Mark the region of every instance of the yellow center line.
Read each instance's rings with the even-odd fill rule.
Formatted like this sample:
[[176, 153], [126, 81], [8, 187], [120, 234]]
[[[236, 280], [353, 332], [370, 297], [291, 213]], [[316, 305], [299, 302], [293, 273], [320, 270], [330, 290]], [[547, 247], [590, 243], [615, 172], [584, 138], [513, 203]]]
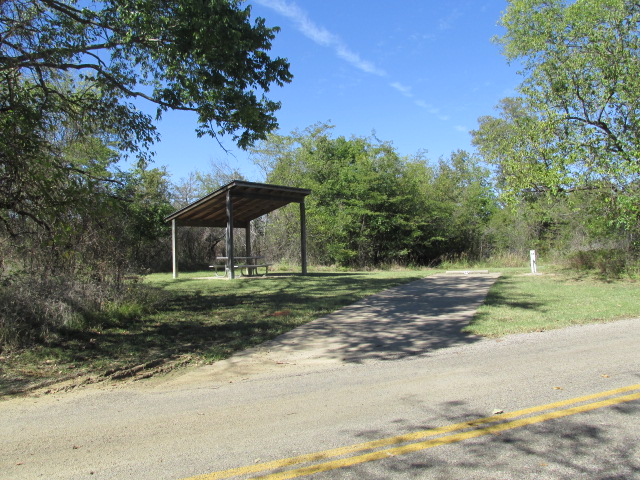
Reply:
[[[191, 477], [182, 480], [215, 480], [285, 468], [303, 463], [315, 462], [373, 449], [410, 442], [415, 442], [426, 438], [498, 422], [547, 410], [553, 410], [571, 405], [640, 389], [640, 384], [607, 391], [497, 415], [479, 419], [377, 440], [279, 460]], [[260, 477], [267, 479], [281, 479], [297, 477], [403, 454], [449, 443], [453, 443], [487, 434], [540, 422], [640, 398], [640, 393], [620, 397], [522, 419], [444, 437], [378, 451], [362, 455]]]
[[517, 420], [430, 440], [374, 452], [362, 455], [283, 472], [259, 477], [255, 480], [281, 480], [295, 478], [351, 466], [363, 463], [415, 452], [447, 444], [456, 443], [465, 440], [546, 421], [621, 403], [640, 399], [640, 393], [620, 397], [548, 413], [541, 415]]

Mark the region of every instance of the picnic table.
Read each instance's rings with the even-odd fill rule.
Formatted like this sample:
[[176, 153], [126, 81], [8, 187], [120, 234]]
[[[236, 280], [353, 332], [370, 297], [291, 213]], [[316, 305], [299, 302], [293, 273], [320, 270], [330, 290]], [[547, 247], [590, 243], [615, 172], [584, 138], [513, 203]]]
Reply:
[[[233, 269], [239, 269], [242, 276], [250, 276], [257, 275], [259, 267], [265, 269], [263, 276], [268, 275], [268, 268], [273, 265], [270, 263], [257, 263], [258, 260], [264, 259], [264, 256], [233, 256], [234, 262]], [[229, 269], [227, 264], [229, 257], [216, 257], [215, 262], [208, 267], [214, 269], [215, 276], [227, 276], [229, 272]], [[219, 274], [219, 269], [224, 269], [224, 274]], [[245, 262], [237, 262], [240, 260]], [[220, 263], [214, 263], [216, 262], [222, 262]]]

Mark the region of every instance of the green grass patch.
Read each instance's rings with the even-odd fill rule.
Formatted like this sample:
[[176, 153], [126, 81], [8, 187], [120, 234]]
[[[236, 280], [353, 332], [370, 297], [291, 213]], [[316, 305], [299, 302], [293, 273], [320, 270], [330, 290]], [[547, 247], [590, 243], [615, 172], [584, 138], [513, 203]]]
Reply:
[[640, 317], [640, 283], [628, 280], [607, 281], [588, 276], [578, 276], [564, 273], [533, 275], [512, 271], [503, 275], [490, 290], [484, 304], [479, 309], [472, 322], [465, 330], [470, 333], [493, 337], [516, 333], [540, 331], [575, 325], [615, 320], [625, 318]]
[[107, 315], [94, 319], [91, 323], [61, 330], [47, 342], [22, 351], [0, 352], [0, 394], [13, 393], [54, 381], [94, 376], [99, 379], [143, 365], [200, 364], [227, 358], [233, 353], [259, 344], [309, 321], [385, 289], [422, 278], [430, 272], [417, 270], [409, 271], [394, 270], [369, 272], [316, 272], [306, 276], [278, 273], [264, 277], [240, 278], [233, 280], [200, 278], [211, 276], [211, 272], [184, 273], [176, 281], [168, 274], [155, 274], [145, 277], [143, 285], [151, 288], [156, 306], [150, 313], [133, 304], [116, 307]]

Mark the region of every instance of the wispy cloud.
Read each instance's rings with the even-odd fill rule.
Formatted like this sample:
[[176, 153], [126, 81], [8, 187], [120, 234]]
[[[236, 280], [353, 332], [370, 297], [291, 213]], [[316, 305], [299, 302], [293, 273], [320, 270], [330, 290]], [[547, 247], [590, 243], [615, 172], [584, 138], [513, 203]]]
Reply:
[[465, 126], [459, 125], [457, 125], [453, 128], [456, 130], [460, 132], [467, 133], [469, 130], [469, 128]]
[[450, 120], [450, 116], [441, 114], [440, 109], [428, 103], [423, 100], [416, 100], [415, 103], [418, 106], [425, 109], [430, 113], [438, 117], [441, 121], [446, 121]]
[[416, 105], [427, 110], [428, 111], [433, 114], [438, 114], [439, 110], [432, 105], [428, 103], [423, 100], [418, 100], [414, 103], [416, 103]]
[[402, 94], [407, 97], [412, 97], [413, 95], [411, 92], [411, 87], [406, 86], [402, 84], [399, 82], [393, 82], [389, 84], [391, 85], [390, 86], [398, 91]]
[[[294, 2], [286, 0], [254, 0], [255, 3], [270, 9], [291, 20], [299, 31], [318, 45], [333, 49], [336, 55], [354, 67], [366, 73], [382, 77], [388, 77], [388, 73], [371, 62], [366, 60], [349, 48], [340, 37], [323, 27], [318, 25], [309, 17], [307, 13]], [[441, 113], [439, 109], [423, 100], [417, 99], [413, 102], [418, 106], [425, 109], [442, 121], [448, 121], [450, 117]], [[407, 98], [415, 98], [411, 87], [397, 81], [392, 81], [388, 85]], [[456, 19], [459, 14], [458, 10], [454, 10], [448, 17], [441, 22], [441, 28], [447, 28], [446, 23]]]
[[386, 72], [378, 67], [373, 63], [362, 58], [345, 44], [340, 37], [313, 22], [304, 11], [297, 4], [283, 0], [255, 0], [256, 3], [271, 9], [288, 18], [294, 23], [297, 29], [307, 37], [316, 43], [322, 46], [332, 48], [335, 52], [337, 56], [363, 72], [379, 76], [387, 76]]
[[458, 18], [462, 16], [462, 14], [459, 9], [455, 8], [446, 17], [438, 19], [438, 26], [441, 31], [448, 30], [452, 28], [453, 24]]

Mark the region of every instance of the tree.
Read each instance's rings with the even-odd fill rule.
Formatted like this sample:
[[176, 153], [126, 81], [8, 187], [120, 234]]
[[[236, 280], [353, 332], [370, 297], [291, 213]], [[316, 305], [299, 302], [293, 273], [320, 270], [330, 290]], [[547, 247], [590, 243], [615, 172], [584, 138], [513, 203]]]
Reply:
[[196, 112], [198, 116], [197, 134], [217, 137], [228, 134], [244, 149], [277, 127], [274, 113], [280, 106], [259, 93], [268, 91], [273, 84], [282, 85], [292, 79], [287, 62], [280, 58], [271, 59], [267, 54], [278, 28], [267, 28], [263, 19], [250, 20], [250, 7], [242, 8], [240, 0], [170, 0], [159, 2], [140, 0], [108, 1], [8, 0], [0, 4], [0, 181], [0, 207], [3, 211], [2, 219], [7, 223], [7, 211], [30, 218], [41, 225], [48, 224], [43, 212], [66, 200], [58, 189], [68, 176], [89, 174], [66, 159], [62, 152], [69, 139], [63, 135], [66, 128], [73, 125], [76, 137], [99, 137], [120, 155], [133, 154], [148, 161], [150, 145], [158, 138], [151, 117], [140, 112], [131, 101], [143, 99], [157, 106], [157, 118], [170, 109]]
[[472, 142], [487, 163], [496, 166], [496, 186], [506, 199], [520, 199], [529, 195], [571, 190], [576, 187], [577, 179], [573, 177], [570, 167], [565, 161], [566, 157], [557, 131], [526, 103], [523, 97], [502, 99], [497, 107], [499, 117], [483, 116], [478, 119], [479, 128], [471, 132], [473, 138]]
[[[406, 159], [401, 158], [389, 143], [370, 138], [354, 137], [350, 139], [331, 137], [332, 125], [316, 124], [301, 132], [297, 131], [288, 136], [273, 136], [252, 150], [254, 157], [268, 173], [267, 178], [270, 182], [311, 189], [314, 193], [307, 198], [308, 249], [309, 257], [318, 263], [354, 266], [370, 266], [393, 262], [408, 262], [415, 225], [412, 220], [412, 191], [403, 188]], [[289, 211], [274, 212], [288, 221]], [[286, 221], [286, 228], [294, 228]], [[280, 228], [272, 224], [266, 228]]]
[[[583, 0], [576, 2], [560, 0], [511, 0], [501, 21], [507, 33], [499, 40], [507, 59], [521, 62], [524, 79], [518, 98], [506, 98], [499, 103], [497, 116], [484, 116], [479, 119], [479, 128], [473, 132], [473, 142], [484, 159], [495, 167], [497, 186], [508, 205], [498, 217], [523, 224], [519, 216], [526, 215], [529, 219], [525, 229], [532, 235], [526, 242], [545, 248], [593, 248], [594, 244], [626, 248], [638, 240], [640, 233], [640, 128], [638, 122], [638, 106], [640, 102], [640, 38], [638, 34], [640, 4], [621, 0]], [[515, 238], [504, 228], [504, 239]]]
[[[637, 231], [640, 208], [640, 191], [638, 181], [640, 170], [640, 53], [640, 3], [624, 0], [584, 0], [573, 2], [562, 0], [511, 0], [501, 22], [508, 32], [499, 40], [507, 59], [521, 61], [525, 78], [520, 88], [523, 98], [524, 114], [517, 117], [504, 117], [513, 129], [515, 147], [503, 154], [500, 161], [503, 171], [509, 172], [516, 180], [506, 185], [518, 189], [528, 182], [530, 186], [541, 185], [555, 191], [594, 190], [612, 205], [610, 221], [628, 231]], [[485, 119], [475, 140], [482, 142], [488, 139], [488, 131], [497, 125]], [[535, 146], [530, 153], [526, 154], [526, 146]]]
[[431, 210], [437, 209], [445, 221], [440, 227], [440, 234], [444, 240], [441, 244], [442, 254], [449, 255], [464, 254], [471, 258], [478, 258], [488, 255], [488, 242], [486, 236], [486, 227], [496, 208], [495, 194], [491, 187], [489, 170], [482, 165], [478, 157], [462, 150], [456, 150], [447, 160], [441, 159], [434, 170], [435, 176], [428, 195], [429, 201], [433, 203]]
[[503, 99], [497, 107], [500, 116], [480, 116], [478, 130], [472, 131], [473, 141], [483, 159], [494, 167], [495, 188], [500, 192], [504, 205], [491, 224], [490, 229], [499, 249], [517, 252], [533, 248], [545, 251], [566, 248], [583, 248], [587, 246], [590, 238], [602, 242], [604, 237], [620, 234], [620, 209], [616, 206], [620, 198], [611, 188], [611, 182], [585, 178], [575, 164], [571, 162], [571, 146], [564, 143], [564, 132], [558, 126], [546, 121], [522, 97]]
[[[167, 233], [162, 220], [171, 209], [165, 171], [147, 168], [153, 142], [158, 139], [152, 117], [139, 111], [140, 101], [156, 107], [156, 119], [170, 109], [196, 112], [198, 135], [229, 136], [244, 149], [278, 126], [274, 115], [280, 105], [264, 96], [273, 85], [283, 85], [292, 79], [287, 61], [267, 55], [278, 28], [267, 28], [263, 19], [250, 20], [250, 9], [237, 0], [170, 0], [157, 2], [144, 0], [7, 0], [0, 3], [0, 231], [2, 299], [13, 298], [10, 308], [0, 308], [0, 344], [11, 336], [37, 337], [82, 318], [89, 318], [126, 296], [124, 274], [157, 264], [159, 238]], [[117, 163], [126, 156], [137, 156], [138, 164], [132, 171], [121, 172]]]
[[621, 168], [625, 162], [638, 164], [640, 156], [640, 128], [637, 108], [640, 95], [640, 38], [637, 33], [640, 20], [640, 4], [624, 0], [584, 0], [580, 2], [513, 0], [502, 18], [502, 25], [507, 28], [507, 34], [499, 40], [509, 61], [518, 59], [524, 63], [525, 81], [521, 89], [530, 102], [547, 117], [563, 123], [567, 127], [566, 139], [579, 148], [575, 159], [594, 158], [594, 167], [608, 164]]
[[[493, 210], [494, 196], [488, 184], [486, 168], [480, 167], [477, 157], [462, 151], [455, 152], [449, 160], [441, 160], [437, 167], [430, 166], [420, 153], [413, 157], [401, 157], [390, 143], [381, 141], [374, 137], [332, 138], [330, 125], [316, 124], [301, 132], [297, 131], [288, 136], [271, 136], [252, 150], [255, 159], [266, 170], [268, 181], [311, 189], [313, 193], [307, 199], [308, 256], [317, 263], [364, 267], [387, 265], [395, 263], [423, 265], [438, 260], [443, 256], [461, 254], [482, 255], [484, 245], [481, 232]], [[297, 225], [297, 212], [284, 209], [274, 212], [267, 224], [276, 238], [285, 238]], [[278, 245], [274, 252], [285, 252], [286, 245]]]
[[459, 149], [446, 158], [441, 158], [436, 162], [429, 163], [419, 155], [407, 163], [403, 182], [407, 185], [403, 188], [412, 193], [408, 203], [411, 210], [411, 221], [416, 230], [411, 242], [411, 259], [413, 263], [421, 265], [438, 263], [442, 260], [463, 257], [471, 259], [487, 256], [490, 252], [485, 234], [486, 226], [495, 209], [496, 203], [495, 194], [490, 185], [490, 177], [488, 169], [480, 163], [479, 157]]

